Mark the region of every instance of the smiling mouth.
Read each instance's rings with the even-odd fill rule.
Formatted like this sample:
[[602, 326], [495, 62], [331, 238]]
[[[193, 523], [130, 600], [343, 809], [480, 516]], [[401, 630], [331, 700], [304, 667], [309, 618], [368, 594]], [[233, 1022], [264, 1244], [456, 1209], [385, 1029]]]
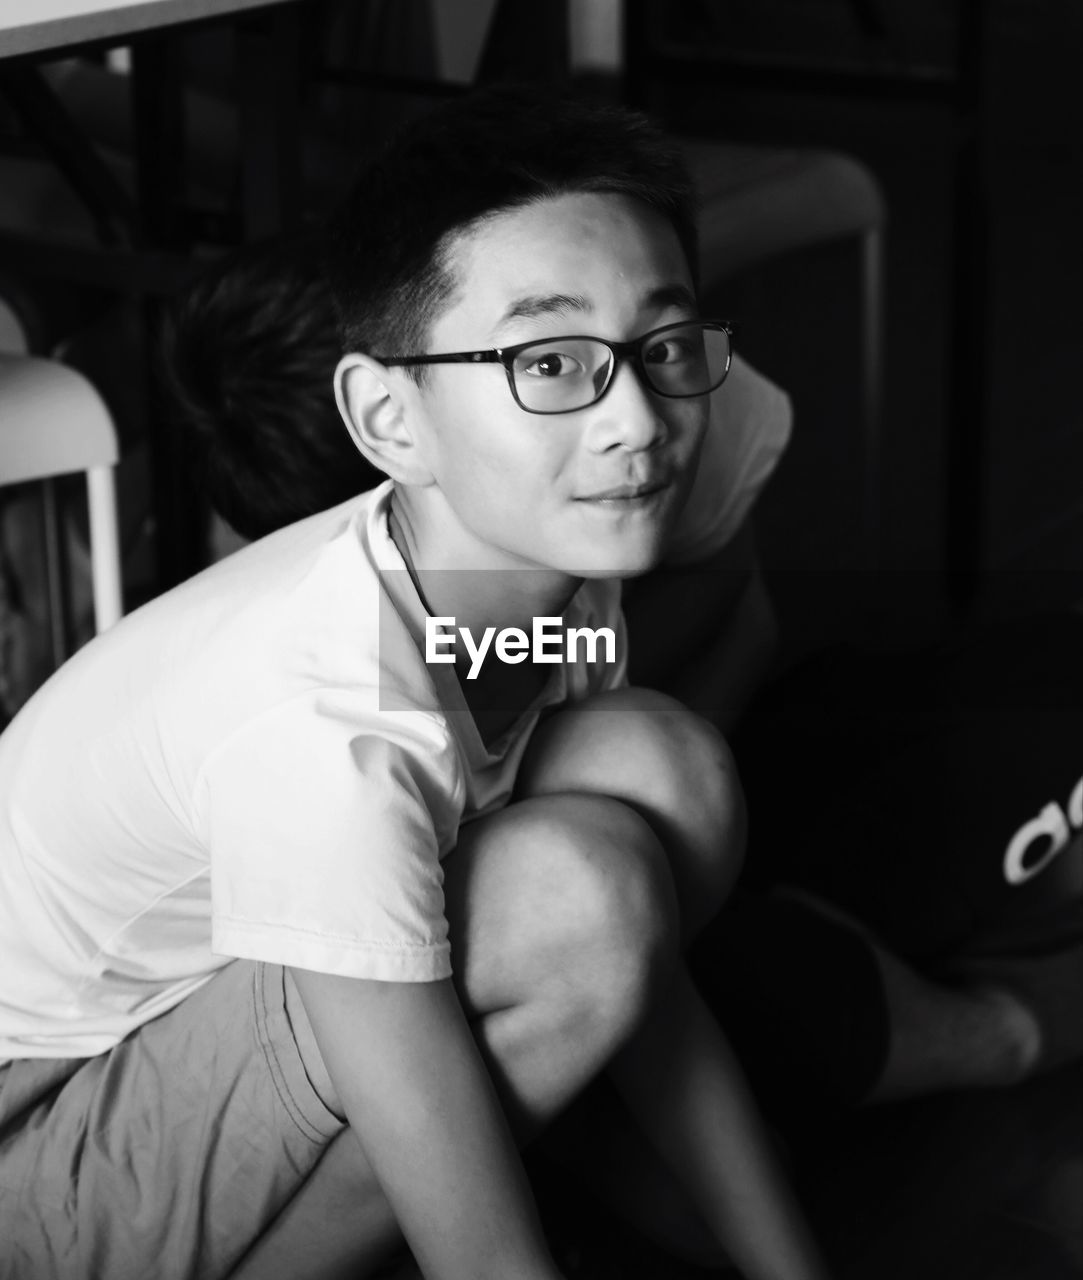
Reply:
[[672, 483], [668, 478], [621, 485], [605, 490], [580, 496], [576, 500], [581, 502], [596, 503], [632, 503], [648, 499], [668, 489]]

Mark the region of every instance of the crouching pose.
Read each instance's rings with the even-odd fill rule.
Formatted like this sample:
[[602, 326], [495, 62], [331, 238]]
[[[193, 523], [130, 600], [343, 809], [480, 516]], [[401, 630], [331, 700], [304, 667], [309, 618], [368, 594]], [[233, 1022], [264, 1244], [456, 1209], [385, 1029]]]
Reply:
[[707, 399], [729, 370], [729, 332], [696, 310], [688, 188], [676, 156], [637, 116], [504, 94], [458, 102], [411, 126], [365, 174], [339, 219], [330, 261], [346, 341], [334, 384], [345, 423], [362, 453], [391, 479], [376, 489], [270, 535], [148, 605], [80, 652], [26, 705], [0, 742], [0, 1276], [22, 1279], [366, 1274], [402, 1233], [431, 1280], [557, 1277], [515, 1149], [604, 1069], [654, 1151], [669, 1165], [719, 1242], [749, 1277], [814, 1277], [822, 1271], [723, 1037], [687, 980], [680, 949], [724, 900], [742, 859], [744, 806], [726, 747], [715, 731], [665, 696], [627, 689], [618, 581], [655, 565], [690, 482], [707, 421]]

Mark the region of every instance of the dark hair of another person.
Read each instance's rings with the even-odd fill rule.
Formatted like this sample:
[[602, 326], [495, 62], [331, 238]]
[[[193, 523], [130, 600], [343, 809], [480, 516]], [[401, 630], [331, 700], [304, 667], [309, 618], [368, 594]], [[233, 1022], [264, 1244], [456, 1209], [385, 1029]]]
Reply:
[[172, 423], [193, 468], [194, 478], [214, 509], [243, 537], [256, 538], [350, 498], [385, 478], [360, 456], [339, 416], [333, 394], [333, 375], [340, 353], [334, 306], [320, 268], [320, 253], [313, 239], [251, 245], [208, 267], [168, 312], [159, 363]]
[[679, 149], [643, 116], [625, 109], [553, 97], [534, 87], [500, 87], [455, 99], [411, 121], [363, 172], [334, 222], [329, 247], [328, 276], [337, 302], [344, 349], [386, 356], [425, 352], [431, 322], [453, 298], [458, 284], [449, 266], [449, 252], [458, 236], [488, 217], [571, 192], [618, 194], [636, 198], [665, 217], [673, 226], [693, 272], [697, 261], [692, 187]]

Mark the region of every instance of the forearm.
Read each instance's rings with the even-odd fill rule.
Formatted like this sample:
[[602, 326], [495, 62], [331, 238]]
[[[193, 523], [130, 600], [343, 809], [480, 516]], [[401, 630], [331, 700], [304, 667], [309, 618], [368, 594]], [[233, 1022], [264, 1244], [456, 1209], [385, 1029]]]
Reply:
[[[427, 1280], [560, 1280], [544, 1240], [521, 1163], [493, 1088], [450, 984], [377, 984], [294, 973], [346, 1118], [357, 1136]], [[313, 978], [320, 991], [313, 997]]]
[[686, 973], [682, 969], [643, 1027], [612, 1064], [611, 1077], [652, 1145], [673, 1171], [728, 1254], [750, 1280], [820, 1280], [826, 1273], [801, 1211], [785, 1179], [740, 1067], [716, 1022], [701, 1001]]

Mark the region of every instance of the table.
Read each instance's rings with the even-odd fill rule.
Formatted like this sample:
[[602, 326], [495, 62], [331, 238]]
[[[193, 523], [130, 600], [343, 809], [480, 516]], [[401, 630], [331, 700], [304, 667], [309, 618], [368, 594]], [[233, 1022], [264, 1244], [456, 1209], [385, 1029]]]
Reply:
[[286, 0], [5, 0], [0, 7], [0, 58], [53, 53], [79, 45], [98, 42], [123, 42], [134, 35], [162, 29], [172, 25], [228, 16], [290, 2]]

